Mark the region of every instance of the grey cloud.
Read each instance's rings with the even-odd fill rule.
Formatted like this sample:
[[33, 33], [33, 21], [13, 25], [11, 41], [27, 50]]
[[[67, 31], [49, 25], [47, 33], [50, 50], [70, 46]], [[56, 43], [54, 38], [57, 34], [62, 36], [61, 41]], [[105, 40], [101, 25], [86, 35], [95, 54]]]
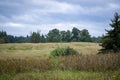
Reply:
[[[103, 32], [104, 34], [104, 29], [108, 27], [108, 25], [103, 25], [105, 24], [109, 24], [108, 22], [113, 16], [114, 12], [120, 12], [119, 10], [120, 8], [119, 4], [120, 2], [119, 0], [0, 0], [0, 26], [4, 26], [7, 25], [9, 26], [5, 27], [0, 28], [0, 29], [4, 29], [8, 31], [12, 32], [12, 31], [17, 34], [18, 33], [13, 31], [18, 28], [21, 30], [24, 30], [24, 28], [30, 28], [26, 31], [28, 32], [32, 30], [35, 30], [40, 29], [46, 32], [48, 31], [47, 29], [53, 28], [55, 27], [50, 27], [50, 25], [47, 25], [48, 24], [54, 24], [52, 25], [51, 26], [54, 26], [59, 27], [55, 24], [62, 24], [64, 25], [68, 23], [74, 23], [70, 25], [77, 24], [79, 24], [83, 26], [83, 28], [89, 29], [91, 32], [95, 31], [99, 34], [97, 35], [101, 35], [100, 32]], [[36, 27], [35, 25], [45, 25], [46, 23], [46, 29], [40, 26]], [[96, 24], [96, 22], [100, 23], [102, 24], [92, 25], [90, 27], [90, 24]], [[63, 27], [61, 26], [58, 28], [62, 30]], [[71, 29], [72, 27], [70, 26], [69, 28], [66, 26], [67, 29]], [[12, 27], [12, 29], [6, 29], [9, 28]], [[91, 34], [95, 35], [94, 33]], [[98, 27], [101, 26], [103, 27]], [[21, 25], [21, 29], [20, 27]], [[93, 27], [94, 25], [94, 29]], [[80, 26], [79, 28], [81, 28]], [[83, 23], [84, 22], [86, 23]]]

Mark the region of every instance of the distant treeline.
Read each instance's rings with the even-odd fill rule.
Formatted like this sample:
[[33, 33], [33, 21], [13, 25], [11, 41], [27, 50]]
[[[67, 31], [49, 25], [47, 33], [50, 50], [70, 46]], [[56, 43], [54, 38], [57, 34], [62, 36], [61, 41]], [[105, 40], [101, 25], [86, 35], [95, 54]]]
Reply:
[[21, 36], [17, 37], [19, 36], [8, 35], [6, 31], [0, 31], [0, 43], [28, 43], [26, 42], [33, 43], [38, 43], [53, 42], [101, 42], [101, 37], [91, 37], [91, 35], [90, 35], [88, 30], [86, 29], [80, 30], [74, 27], [72, 30], [73, 31], [66, 30], [68, 31], [61, 31], [57, 29], [53, 29], [49, 31], [47, 35], [44, 35], [39, 32], [32, 32], [29, 37], [28, 35], [25, 37]]

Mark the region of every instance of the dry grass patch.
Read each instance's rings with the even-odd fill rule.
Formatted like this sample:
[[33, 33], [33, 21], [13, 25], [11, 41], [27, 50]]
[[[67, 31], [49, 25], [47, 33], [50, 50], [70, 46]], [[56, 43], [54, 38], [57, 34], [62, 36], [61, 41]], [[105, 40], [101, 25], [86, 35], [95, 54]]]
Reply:
[[48, 70], [51, 68], [51, 63], [49, 59], [7, 59], [3, 60], [4, 59], [0, 60], [0, 73], [17, 73], [29, 71], [36, 71], [40, 72]]
[[100, 44], [94, 43], [78, 42], [73, 42], [69, 43], [36, 43], [38, 44], [34, 43], [36, 44], [32, 43], [23, 43], [7, 44], [0, 44], [0, 59], [5, 58], [3, 59], [12, 58], [18, 58], [16, 59], [20, 58], [24, 59], [22, 58], [36, 58], [38, 57], [43, 58], [47, 57], [45, 58], [49, 57], [49, 53], [53, 50], [58, 47], [68, 47], [68, 46], [75, 49], [76, 50], [80, 53], [85, 54], [96, 54], [101, 47], [98, 45]]
[[99, 55], [86, 55], [74, 56], [60, 57], [57, 59], [58, 61], [57, 65], [59, 69], [64, 70], [73, 70], [88, 71], [103, 71], [101, 72], [108, 71], [112, 71], [120, 69], [120, 55], [119, 53], [117, 54], [111, 54], [101, 55], [103, 54]]

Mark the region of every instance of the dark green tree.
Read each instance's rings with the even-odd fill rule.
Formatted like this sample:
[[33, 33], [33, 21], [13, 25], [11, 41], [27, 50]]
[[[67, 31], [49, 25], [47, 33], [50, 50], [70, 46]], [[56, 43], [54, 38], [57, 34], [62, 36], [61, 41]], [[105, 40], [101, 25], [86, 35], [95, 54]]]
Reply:
[[30, 42], [35, 43], [39, 43], [41, 39], [40, 33], [38, 32], [32, 32], [30, 38]]
[[51, 29], [47, 35], [47, 38], [48, 42], [60, 42], [61, 41], [60, 32], [58, 29], [52, 29], [52, 31]]
[[103, 42], [102, 41], [101, 38], [103, 37], [99, 36], [97, 37], [91, 37], [92, 42], [99, 43]]
[[[20, 37], [16, 36], [12, 39], [14, 39], [14, 43], [24, 43], [28, 40], [26, 40], [27, 38], [22, 36], [18, 36]], [[7, 39], [10, 40], [10, 39], [11, 38]], [[12, 43], [11, 40], [10, 43]]]
[[7, 37], [7, 33], [4, 31], [0, 31], [0, 43], [7, 43], [8, 41]]
[[10, 35], [7, 36], [8, 42], [9, 43], [14, 43], [15, 41], [15, 40], [14, 36]]
[[91, 42], [91, 40], [92, 42], [91, 37], [88, 30], [86, 29], [82, 29], [84, 30], [81, 30], [78, 36], [79, 40], [79, 41], [86, 42]]
[[66, 41], [69, 42], [72, 40], [72, 35], [71, 31], [67, 30], [66, 33]]
[[61, 39], [62, 42], [67, 42], [66, 35], [66, 31], [60, 31]]
[[72, 29], [72, 40], [74, 41], [78, 41], [78, 36], [80, 32], [80, 30], [75, 27]]
[[106, 29], [107, 33], [104, 37], [103, 35], [102, 41], [102, 45], [101, 43], [102, 49], [101, 48], [100, 53], [105, 53], [114, 52], [115, 53], [120, 51], [120, 15], [117, 13], [114, 14], [114, 18], [115, 19], [111, 20], [111, 24], [109, 25], [113, 28], [111, 30], [107, 30]]
[[46, 43], [46, 39], [44, 35], [42, 35], [41, 38], [40, 42], [44, 43], [45, 41]]
[[72, 37], [72, 33], [68, 30], [66, 31], [61, 31], [60, 33], [61, 37], [61, 41], [64, 42], [70, 42]]

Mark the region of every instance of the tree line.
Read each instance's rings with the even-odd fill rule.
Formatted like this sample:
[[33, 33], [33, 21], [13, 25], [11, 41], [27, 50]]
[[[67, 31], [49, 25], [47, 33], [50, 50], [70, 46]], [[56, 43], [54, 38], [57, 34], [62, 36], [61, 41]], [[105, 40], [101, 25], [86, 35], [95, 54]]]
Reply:
[[39, 32], [40, 31], [34, 32], [32, 32], [29, 37], [28, 35], [25, 37], [21, 36], [17, 37], [19, 36], [8, 35], [6, 31], [0, 31], [0, 43], [24, 43], [28, 42], [33, 43], [38, 43], [53, 42], [101, 42], [101, 37], [91, 37], [91, 35], [90, 35], [88, 30], [87, 29], [79, 30], [78, 28], [74, 27], [71, 32], [70, 30], [65, 31], [61, 31], [57, 29], [56, 28], [49, 31], [47, 35], [44, 35]]

